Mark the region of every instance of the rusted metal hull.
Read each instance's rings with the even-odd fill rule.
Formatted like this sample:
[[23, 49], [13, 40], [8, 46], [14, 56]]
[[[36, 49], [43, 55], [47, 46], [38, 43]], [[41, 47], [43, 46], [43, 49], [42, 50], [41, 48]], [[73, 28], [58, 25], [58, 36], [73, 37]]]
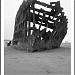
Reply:
[[[32, 52], [36, 50], [47, 49], [52, 49], [60, 47], [60, 45], [65, 36], [67, 32], [67, 22], [68, 24], [66, 16], [64, 16], [64, 12], [62, 12], [63, 8], [61, 6], [60, 8], [60, 3], [59, 1], [55, 2], [51, 2], [50, 5], [46, 4], [47, 3], [40, 2], [36, 0], [32, 0], [31, 2], [28, 0], [28, 2], [26, 2], [24, 1], [20, 7], [17, 13], [15, 22], [15, 26], [13, 40], [13, 45], [15, 45], [16, 43], [16, 45], [21, 47], [25, 50]], [[47, 8], [49, 8], [52, 10], [45, 11], [43, 8], [39, 9], [35, 8], [35, 4], [37, 4], [43, 6]], [[39, 28], [36, 27], [39, 26]], [[41, 14], [42, 12], [42, 16]], [[36, 13], [37, 12], [39, 13]], [[41, 29], [42, 28], [44, 29]]]

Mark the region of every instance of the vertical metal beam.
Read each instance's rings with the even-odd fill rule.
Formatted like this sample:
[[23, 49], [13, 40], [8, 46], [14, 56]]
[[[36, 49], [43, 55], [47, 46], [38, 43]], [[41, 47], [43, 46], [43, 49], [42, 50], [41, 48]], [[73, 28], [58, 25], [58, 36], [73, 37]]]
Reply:
[[45, 17], [45, 11], [43, 14], [43, 18], [41, 19], [41, 23], [39, 27], [39, 31], [40, 30], [42, 23]]
[[28, 28], [29, 26], [28, 31], [28, 37], [30, 34], [30, 28], [29, 30], [30, 26], [30, 4], [28, 7]]
[[33, 12], [33, 27], [35, 27], [35, 8], [34, 10], [35, 6], [35, 2], [33, 0], [32, 4]]
[[26, 31], [27, 25], [27, 9], [25, 12], [25, 36], [27, 36], [27, 29]]

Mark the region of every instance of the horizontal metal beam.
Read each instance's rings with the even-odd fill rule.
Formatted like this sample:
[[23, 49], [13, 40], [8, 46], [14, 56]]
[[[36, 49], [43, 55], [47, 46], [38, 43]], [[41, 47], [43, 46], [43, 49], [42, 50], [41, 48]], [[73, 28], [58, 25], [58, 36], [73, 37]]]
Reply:
[[31, 10], [36, 9], [34, 10], [41, 13], [45, 13], [44, 12], [48, 15], [52, 15], [52, 13], [47, 11], [35, 8], [30, 7]]
[[[43, 2], [37, 1], [35, 3], [43, 6], [48, 8], [57, 9], [57, 7], [55, 6], [50, 5]], [[55, 5], [59, 2], [57, 2], [53, 4], [55, 4]]]
[[[44, 26], [48, 28], [53, 29], [56, 27], [52, 25], [54, 24], [49, 24], [49, 22], [47, 26], [47, 24], [42, 24], [42, 26]], [[35, 23], [41, 25], [41, 23], [37, 22]]]
[[[57, 15], [57, 14], [62, 12], [63, 8], [56, 9], [59, 11], [50, 12], [52, 11], [49, 12], [44, 10], [43, 10], [35, 8], [30, 7], [31, 11], [32, 10], [36, 9], [34, 10], [38, 12], [38, 13], [41, 12], [39, 13], [44, 13], [44, 11], [46, 15], [48, 15], [53, 16], [53, 17]], [[52, 8], [52, 10], [53, 10], [53, 9]]]
[[[56, 21], [54, 20], [49, 17], [44, 17], [45, 20], [48, 20], [54, 22]], [[35, 12], [35, 16], [38, 20], [39, 16], [41, 18], [43, 18], [43, 16], [39, 14], [36, 14]], [[34, 13], [30, 13], [32, 17], [33, 14]]]

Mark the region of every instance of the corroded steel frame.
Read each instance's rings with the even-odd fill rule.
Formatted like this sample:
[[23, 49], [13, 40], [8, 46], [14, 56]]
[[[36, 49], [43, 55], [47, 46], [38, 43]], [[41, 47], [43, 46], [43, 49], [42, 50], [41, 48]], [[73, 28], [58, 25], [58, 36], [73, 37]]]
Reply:
[[[15, 23], [14, 33], [13, 40], [13, 45], [15, 45], [15, 44], [23, 48], [24, 50], [31, 51], [31, 52], [35, 50], [47, 49], [51, 49], [60, 47], [60, 45], [65, 36], [67, 32], [67, 26], [68, 20], [64, 14], [65, 13], [61, 11], [64, 9], [60, 6], [60, 1], [54, 2], [50, 2], [52, 3], [48, 4], [35, 0], [27, 0], [27, 2], [23, 1], [23, 2], [18, 11], [16, 16]], [[38, 4], [43, 6], [47, 8], [49, 8], [52, 10], [47, 11], [42, 8], [40, 9], [35, 8], [35, 4]], [[47, 31], [47, 28], [52, 29], [52, 31], [49, 30], [47, 33], [46, 29]], [[41, 27], [44, 26], [45, 28], [41, 30]], [[33, 26], [31, 26], [31, 23], [33, 23]], [[37, 25], [39, 25], [39, 28], [37, 28]], [[37, 11], [38, 13], [38, 14], [36, 13]], [[39, 14], [42, 13], [42, 15]], [[32, 13], [31, 11], [32, 9]], [[32, 30], [32, 34], [31, 32]]]

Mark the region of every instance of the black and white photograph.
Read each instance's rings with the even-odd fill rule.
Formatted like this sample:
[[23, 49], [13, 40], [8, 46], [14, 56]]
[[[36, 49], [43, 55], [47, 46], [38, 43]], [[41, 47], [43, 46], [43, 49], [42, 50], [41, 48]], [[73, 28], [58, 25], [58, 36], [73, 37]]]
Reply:
[[71, 71], [72, 67], [71, 66], [72, 62], [71, 64], [72, 57], [71, 56], [73, 52], [70, 51], [73, 51], [71, 47], [72, 43], [72, 28], [72, 8], [71, 10], [72, 5], [71, 0], [4, 0], [4, 75], [41, 75], [48, 75], [46, 74], [53, 75], [73, 75]]

